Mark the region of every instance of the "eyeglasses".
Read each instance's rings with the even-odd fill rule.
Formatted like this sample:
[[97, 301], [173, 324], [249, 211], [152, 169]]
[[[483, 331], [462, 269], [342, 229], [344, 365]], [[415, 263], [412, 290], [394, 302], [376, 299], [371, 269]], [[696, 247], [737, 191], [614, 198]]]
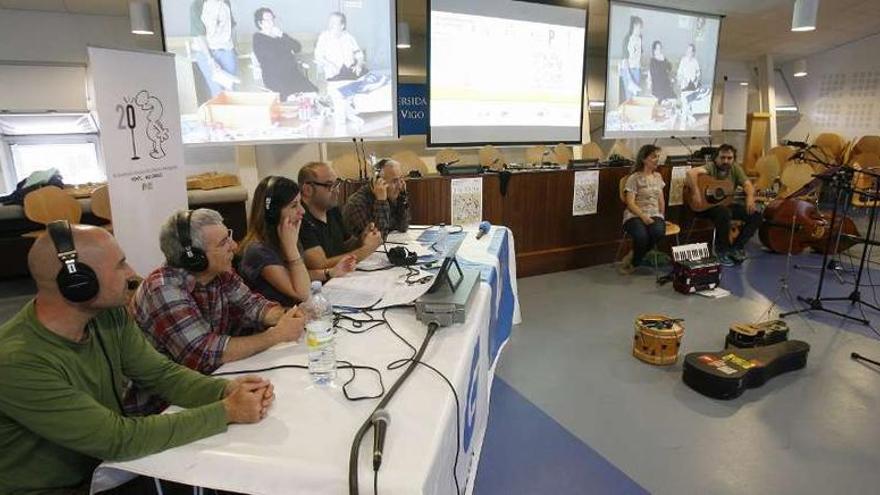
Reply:
[[222, 240], [218, 243], [217, 247], [218, 249], [222, 249], [229, 245], [230, 242], [234, 242], [233, 239], [233, 230], [231, 229], [227, 229], [227, 236]]
[[308, 183], [316, 186], [320, 186], [326, 188], [331, 191], [339, 188], [342, 182], [342, 181], [338, 179], [334, 181], [323, 182], [309, 181]]

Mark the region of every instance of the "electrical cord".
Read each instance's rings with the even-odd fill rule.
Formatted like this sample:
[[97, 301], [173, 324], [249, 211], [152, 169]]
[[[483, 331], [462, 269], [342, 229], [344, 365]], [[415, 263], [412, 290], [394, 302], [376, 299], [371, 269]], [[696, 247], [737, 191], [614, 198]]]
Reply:
[[[352, 373], [351, 377], [342, 385], [343, 394], [347, 400], [354, 402], [364, 400], [376, 399], [382, 397], [385, 393], [385, 387], [380, 370], [369, 366], [361, 365], [355, 365], [347, 361], [342, 360], [338, 360], [337, 363], [342, 363], [342, 366], [337, 365], [337, 369], [349, 369]], [[356, 379], [356, 372], [358, 369], [372, 371], [377, 375], [380, 388], [380, 393], [373, 395], [353, 396], [348, 393], [348, 386]], [[301, 369], [308, 370], [308, 365], [289, 364], [284, 365], [279, 365], [263, 368], [213, 373], [212, 376], [225, 376], [261, 373], [283, 369]]]
[[349, 461], [349, 495], [359, 495], [358, 478], [358, 457], [360, 446], [365, 435], [373, 426], [372, 417], [375, 412], [386, 407], [390, 401], [415, 368], [417, 363], [421, 358], [439, 326], [436, 322], [430, 322], [427, 327], [427, 333], [411, 364], [405, 369], [403, 373], [392, 385], [388, 391], [364, 422], [358, 430], [352, 443]]
[[[456, 408], [456, 451], [453, 466], [453, 478], [456, 489], [456, 494], [461, 494], [460, 484], [457, 475], [457, 469], [459, 458], [461, 432], [460, 405], [460, 400], [457, 392], [451, 381], [441, 372], [434, 367], [420, 360], [415, 362], [431, 370], [444, 380], [449, 387], [453, 395]], [[398, 369], [408, 362], [413, 362], [416, 358], [417, 351], [415, 347], [395, 330], [389, 323], [388, 327], [390, 331], [408, 347], [414, 352], [413, 357], [397, 360], [387, 365], [386, 369], [390, 370], [394, 370]]]

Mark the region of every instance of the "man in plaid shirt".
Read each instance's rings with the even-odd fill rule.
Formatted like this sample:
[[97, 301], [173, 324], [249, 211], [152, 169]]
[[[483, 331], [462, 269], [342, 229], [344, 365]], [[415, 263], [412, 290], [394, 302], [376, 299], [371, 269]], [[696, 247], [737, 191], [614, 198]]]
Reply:
[[[186, 221], [186, 212], [178, 212], [167, 220], [161, 230], [160, 243], [167, 262], [147, 276], [132, 299], [132, 314], [152, 346], [176, 362], [208, 375], [225, 363], [246, 358], [280, 343], [298, 340], [306, 321], [297, 307], [287, 310], [250, 290], [232, 268], [232, 260], [237, 244], [232, 238], [232, 231], [226, 228], [219, 213], [208, 209], [199, 209], [192, 212], [189, 223], [192, 246], [203, 250], [208, 260], [207, 268], [199, 273], [183, 268], [184, 247], [181, 241], [178, 223], [182, 214]], [[133, 383], [124, 401], [127, 414], [143, 415], [159, 412], [168, 405], [159, 398], [148, 394]]]
[[372, 180], [369, 186], [362, 187], [347, 200], [344, 208], [343, 217], [348, 231], [355, 236], [360, 236], [372, 221], [384, 238], [392, 230], [404, 232], [408, 229], [410, 217], [405, 179], [402, 175], [400, 162], [389, 159], [382, 159], [375, 165], [379, 175]]

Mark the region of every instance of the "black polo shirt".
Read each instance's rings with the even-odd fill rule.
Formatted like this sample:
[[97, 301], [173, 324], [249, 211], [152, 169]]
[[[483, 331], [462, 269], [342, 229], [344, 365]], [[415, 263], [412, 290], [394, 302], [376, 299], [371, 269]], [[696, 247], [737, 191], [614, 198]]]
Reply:
[[346, 253], [345, 242], [349, 237], [345, 227], [340, 209], [335, 207], [328, 211], [326, 223], [313, 216], [306, 206], [300, 233], [300, 239], [304, 251], [314, 247], [322, 247], [327, 258], [331, 258]]

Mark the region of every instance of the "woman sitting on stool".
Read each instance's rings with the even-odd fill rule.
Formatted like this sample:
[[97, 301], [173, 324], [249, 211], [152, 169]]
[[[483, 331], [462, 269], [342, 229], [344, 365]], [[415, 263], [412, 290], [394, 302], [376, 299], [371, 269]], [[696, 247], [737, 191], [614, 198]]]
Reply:
[[665, 223], [664, 219], [665, 203], [663, 191], [665, 183], [658, 170], [659, 154], [660, 148], [652, 144], [640, 147], [632, 173], [627, 178], [624, 188], [624, 196], [626, 207], [623, 218], [623, 230], [631, 237], [633, 244], [633, 251], [624, 257], [620, 270], [621, 274], [629, 274], [642, 263], [645, 256], [665, 235]]

